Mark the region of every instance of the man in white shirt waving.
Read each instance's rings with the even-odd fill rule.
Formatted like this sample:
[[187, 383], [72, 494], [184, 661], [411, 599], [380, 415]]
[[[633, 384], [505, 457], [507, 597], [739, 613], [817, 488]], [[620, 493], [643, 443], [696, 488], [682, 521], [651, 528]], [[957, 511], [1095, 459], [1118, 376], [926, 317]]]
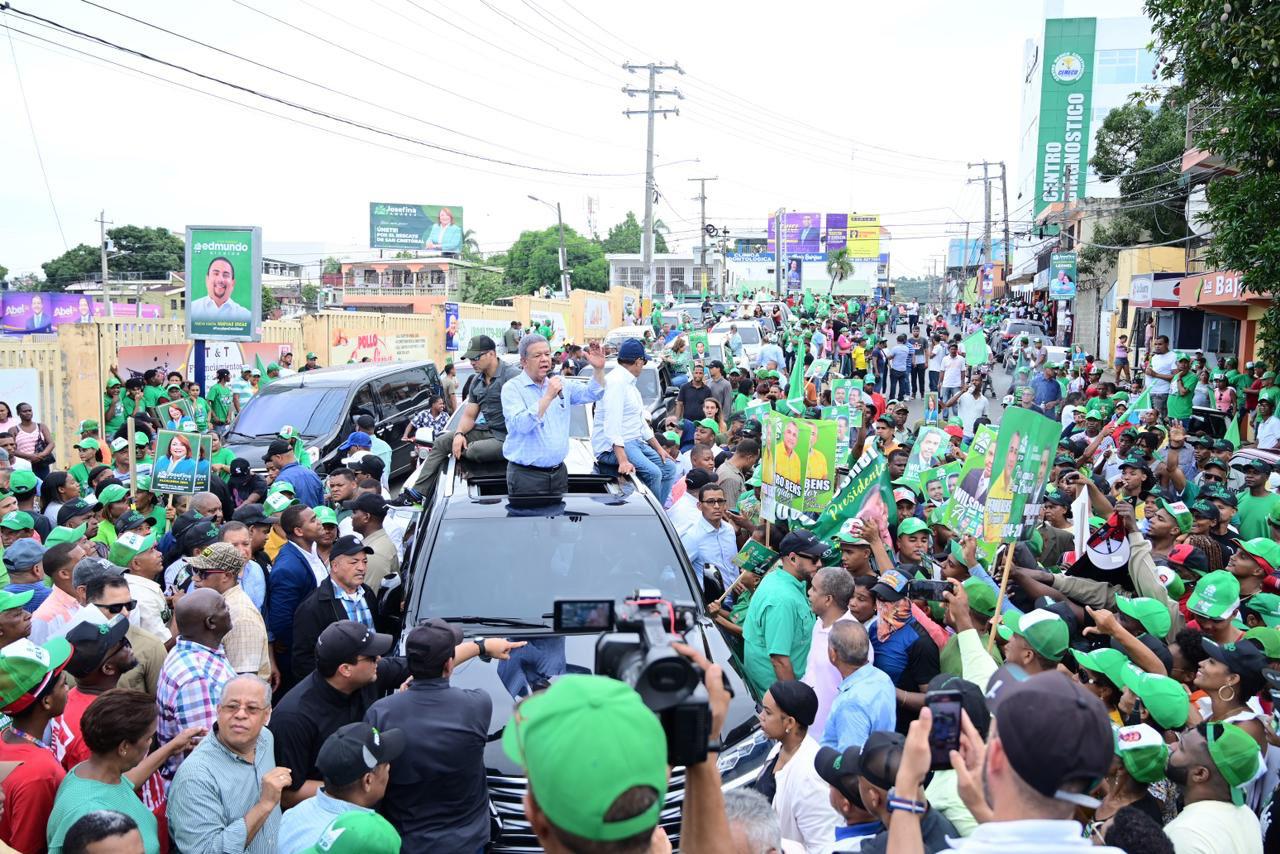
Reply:
[[619, 348], [617, 359], [618, 365], [608, 376], [604, 395], [595, 407], [592, 445], [598, 461], [607, 465], [617, 465], [620, 475], [635, 473], [655, 495], [660, 503], [665, 505], [677, 473], [677, 465], [658, 443], [648, 422], [647, 415], [636, 381], [648, 360], [642, 343], [636, 339], [626, 339]]

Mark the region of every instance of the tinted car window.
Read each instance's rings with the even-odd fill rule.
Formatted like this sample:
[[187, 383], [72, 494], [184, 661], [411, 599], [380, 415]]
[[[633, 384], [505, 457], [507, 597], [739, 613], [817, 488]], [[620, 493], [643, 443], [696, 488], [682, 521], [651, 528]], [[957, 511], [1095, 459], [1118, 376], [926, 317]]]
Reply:
[[[622, 599], [639, 587], [659, 588], [667, 598], [696, 601], [661, 522], [654, 516], [593, 516], [566, 514], [552, 516], [507, 517], [501, 520], [502, 536], [494, 536], [495, 519], [451, 519], [444, 523], [431, 551], [415, 618], [477, 615], [499, 616], [550, 625], [554, 599], [591, 597]], [[490, 567], [496, 574], [489, 583], [477, 584], [474, 567]]]
[[[636, 385], [646, 406], [651, 405], [660, 398], [659, 377], [657, 367], [648, 364], [636, 379]], [[588, 367], [581, 376], [589, 377], [593, 376], [594, 368]], [[606, 371], [606, 377], [610, 371], [614, 370], [614, 366], [607, 366]]]
[[416, 367], [379, 380], [375, 382], [383, 418], [391, 418], [397, 415], [416, 410], [425, 404], [429, 389], [425, 369]]
[[251, 398], [239, 415], [233, 429], [237, 432], [251, 437], [275, 435], [282, 425], [293, 425], [305, 438], [327, 435], [341, 416], [341, 409], [345, 396], [345, 389], [303, 386], [275, 393], [269, 389]]

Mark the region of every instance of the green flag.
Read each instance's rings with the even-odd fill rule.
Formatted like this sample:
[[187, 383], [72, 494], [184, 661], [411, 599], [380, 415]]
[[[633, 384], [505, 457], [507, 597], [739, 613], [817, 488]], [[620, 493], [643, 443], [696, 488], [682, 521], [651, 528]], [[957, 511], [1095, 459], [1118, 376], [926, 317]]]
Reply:
[[979, 330], [963, 340], [966, 364], [971, 367], [985, 364], [990, 361], [989, 351], [984, 333]]
[[[1125, 422], [1136, 424], [1140, 422], [1140, 412], [1153, 408], [1150, 399], [1150, 391], [1149, 387], [1143, 390], [1140, 396], [1129, 405], [1126, 414]], [[1237, 430], [1237, 443], [1238, 441], [1238, 428]]]
[[796, 415], [802, 414], [805, 408], [804, 399], [805, 382], [804, 377], [804, 349], [802, 343], [797, 348], [792, 371], [789, 379], [785, 404], [789, 411]]
[[261, 376], [260, 383], [260, 389], [264, 389], [270, 384], [271, 380], [267, 374], [267, 368], [260, 355], [255, 356], [255, 365]]
[[1239, 422], [1237, 418], [1232, 418], [1229, 423], [1225, 433], [1224, 438], [1231, 443], [1234, 449], [1238, 450], [1240, 446], [1241, 442]]
[[892, 486], [888, 477], [887, 458], [872, 446], [850, 467], [849, 473], [839, 486], [834, 497], [819, 516], [811, 531], [820, 539], [827, 540], [836, 534], [847, 520], [854, 518], [874, 519], [882, 528], [882, 536], [887, 536], [888, 529], [897, 523], [896, 505], [892, 497]]

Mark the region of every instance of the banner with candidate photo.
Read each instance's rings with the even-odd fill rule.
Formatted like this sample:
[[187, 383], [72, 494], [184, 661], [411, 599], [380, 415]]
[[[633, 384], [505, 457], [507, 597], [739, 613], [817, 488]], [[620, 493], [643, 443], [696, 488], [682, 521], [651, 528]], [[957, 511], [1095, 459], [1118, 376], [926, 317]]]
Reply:
[[260, 227], [190, 227], [186, 229], [185, 277], [186, 333], [192, 339], [259, 341], [262, 310], [261, 278], [262, 260], [262, 232]]
[[938, 427], [925, 427], [919, 430], [916, 441], [912, 447], [903, 475], [905, 479], [914, 480], [925, 470], [933, 467], [946, 453], [948, 445], [948, 438], [946, 433]]
[[1049, 475], [1061, 428], [1057, 421], [1026, 409], [1011, 407], [1005, 411], [996, 442], [987, 457], [989, 473], [985, 494], [980, 496], [983, 505], [982, 540], [1011, 542], [1022, 538], [1038, 520], [1040, 504]]
[[196, 421], [190, 400], [183, 398], [173, 400], [158, 404], [150, 409], [161, 429], [182, 432], [197, 432]]
[[[983, 508], [995, 458], [997, 431], [990, 426], [982, 425], [977, 428], [962, 469], [959, 480], [945, 507], [944, 522], [958, 536], [981, 536], [983, 523]], [[1013, 412], [1013, 407], [1005, 413]]]
[[883, 542], [890, 542], [890, 526], [897, 522], [896, 507], [892, 500], [892, 487], [889, 481], [886, 457], [868, 443], [868, 448], [851, 467], [847, 476], [841, 479], [838, 490], [822, 511], [811, 530], [819, 539], [828, 540], [836, 534], [844, 522], [853, 518], [871, 520], [879, 528]]
[[210, 466], [212, 451], [212, 437], [192, 432], [161, 430], [157, 434], [156, 457], [151, 476], [151, 491], [161, 493], [190, 494], [209, 490]]
[[459, 350], [460, 312], [459, 303], [445, 302], [444, 307], [445, 339], [445, 351], [450, 352], [455, 352]]
[[921, 491], [927, 502], [933, 505], [942, 505], [951, 497], [957, 487], [963, 463], [956, 461], [924, 470], [920, 474]]

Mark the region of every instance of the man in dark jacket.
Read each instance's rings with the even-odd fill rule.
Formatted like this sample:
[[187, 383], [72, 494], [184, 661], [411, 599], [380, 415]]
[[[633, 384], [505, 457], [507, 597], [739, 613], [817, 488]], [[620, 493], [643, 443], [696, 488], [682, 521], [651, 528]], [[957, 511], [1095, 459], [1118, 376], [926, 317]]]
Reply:
[[291, 665], [295, 679], [302, 679], [314, 670], [316, 641], [327, 626], [341, 620], [351, 620], [372, 629], [376, 628], [378, 612], [376, 596], [368, 585], [364, 584], [368, 555], [373, 553], [360, 536], [353, 534], [338, 538], [331, 549], [329, 575], [297, 608], [294, 614]]
[[[279, 550], [273, 563], [267, 599], [267, 625], [274, 644], [278, 669], [281, 674], [281, 684], [277, 691], [277, 696], [283, 695], [294, 683], [291, 655], [294, 631], [294, 615], [300, 603], [316, 589], [319, 581], [327, 575], [327, 569], [315, 550], [315, 543], [323, 531], [322, 526], [311, 508], [295, 504], [284, 509], [280, 516], [280, 525], [288, 541]], [[318, 634], [311, 638], [312, 647]], [[306, 671], [314, 668], [314, 663]]]

